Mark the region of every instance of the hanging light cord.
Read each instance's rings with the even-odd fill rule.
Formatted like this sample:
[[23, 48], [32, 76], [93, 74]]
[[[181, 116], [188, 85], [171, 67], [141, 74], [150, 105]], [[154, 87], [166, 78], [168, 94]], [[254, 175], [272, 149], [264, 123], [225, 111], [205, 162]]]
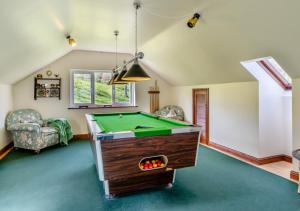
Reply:
[[116, 45], [115, 57], [116, 63], [116, 70], [118, 67], [118, 36], [119, 32], [116, 30], [115, 32], [114, 30]]
[[140, 8], [140, 4], [137, 2], [135, 6], [136, 11], [135, 12], [135, 55], [137, 55], [138, 51], [137, 47], [138, 43], [137, 38], [138, 40], [137, 36], [138, 38], [138, 30], [137, 26], [138, 16], [138, 9]]

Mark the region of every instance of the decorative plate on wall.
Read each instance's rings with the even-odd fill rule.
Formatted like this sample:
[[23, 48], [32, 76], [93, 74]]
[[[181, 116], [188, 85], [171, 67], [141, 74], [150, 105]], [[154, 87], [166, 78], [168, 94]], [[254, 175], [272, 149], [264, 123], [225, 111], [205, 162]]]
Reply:
[[51, 70], [47, 70], [46, 73], [48, 77], [52, 76], [52, 71]]

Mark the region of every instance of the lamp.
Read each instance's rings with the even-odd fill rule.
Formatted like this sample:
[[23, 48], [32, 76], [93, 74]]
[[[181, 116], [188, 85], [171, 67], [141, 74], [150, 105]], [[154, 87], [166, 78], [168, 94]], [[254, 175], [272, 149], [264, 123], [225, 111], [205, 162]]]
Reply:
[[137, 12], [138, 10], [141, 6], [140, 2], [136, 1], [135, 3], [134, 1], [135, 13], [135, 57], [133, 65], [131, 67], [123, 77], [122, 80], [127, 81], [134, 81], [138, 82], [139, 81], [150, 80], [151, 78], [143, 69], [139, 64], [138, 59], [137, 40]]
[[118, 76], [118, 72], [113, 71], [112, 77], [108, 83], [106, 84], [111, 85], [115, 84], [114, 83], [114, 81]]
[[[116, 84], [126, 84], [130, 82], [135, 82], [134, 80], [130, 81], [132, 80], [123, 80], [123, 76], [127, 73], [127, 69], [126, 65], [124, 65], [121, 71], [122, 72], [119, 72], [118, 76], [115, 78], [113, 83]], [[125, 61], [124, 62], [125, 64]]]
[[73, 47], [77, 45], [77, 43], [75, 39], [71, 37], [72, 36], [68, 34], [67, 33], [66, 38], [68, 41], [69, 45]]
[[136, 58], [133, 64], [129, 70], [124, 76], [122, 79], [126, 81], [130, 80], [133, 81], [139, 81], [150, 80], [151, 78], [144, 70], [140, 65], [138, 62], [138, 58], [137, 60]]
[[190, 28], [193, 28], [196, 24], [198, 21], [200, 17], [200, 14], [199, 13], [195, 13], [191, 19], [187, 22], [187, 26]]
[[116, 49], [115, 53], [116, 65], [114, 71], [113, 69], [113, 74], [111, 80], [107, 83], [108, 85], [119, 84], [126, 84], [129, 82], [120, 81], [122, 80], [117, 80], [118, 76], [119, 76], [118, 69], [119, 69], [118, 64], [118, 44], [117, 40], [119, 33], [119, 31], [115, 30], [114, 32], [116, 44]]

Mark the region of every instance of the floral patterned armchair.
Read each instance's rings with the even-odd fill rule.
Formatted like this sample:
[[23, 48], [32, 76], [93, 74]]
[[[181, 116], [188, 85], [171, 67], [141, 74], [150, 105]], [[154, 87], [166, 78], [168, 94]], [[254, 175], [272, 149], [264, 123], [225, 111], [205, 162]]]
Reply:
[[165, 106], [158, 111], [155, 112], [155, 114], [160, 116], [177, 120], [184, 121], [184, 112], [182, 108], [178, 106], [172, 105], [169, 105]]
[[9, 113], [6, 119], [6, 126], [8, 131], [11, 132], [15, 148], [21, 148], [33, 150], [37, 153], [42, 149], [49, 146], [54, 145], [59, 143], [59, 135], [56, 129], [51, 127], [44, 127], [45, 125], [43, 120], [41, 114], [36, 111], [32, 109], [21, 109]]

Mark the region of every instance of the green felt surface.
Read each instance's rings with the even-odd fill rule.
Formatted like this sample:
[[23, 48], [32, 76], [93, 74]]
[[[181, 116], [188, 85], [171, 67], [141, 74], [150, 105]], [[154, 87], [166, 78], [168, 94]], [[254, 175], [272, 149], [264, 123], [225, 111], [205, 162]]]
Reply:
[[0, 210], [7, 211], [261, 211], [289, 211], [300, 210], [300, 196], [297, 192], [297, 184], [207, 148], [200, 145], [197, 167], [181, 169], [177, 170], [175, 184], [172, 189], [161, 189], [144, 191], [110, 200], [106, 200], [104, 196], [103, 184], [98, 179], [92, 153], [89, 142], [85, 141], [70, 142], [69, 147], [54, 147], [45, 149], [38, 155], [28, 151], [12, 151], [5, 159], [0, 161]]
[[[181, 127], [188, 126], [188, 124], [183, 123], [176, 121], [164, 119], [158, 119], [154, 116], [148, 114], [136, 112], [134, 113], [125, 113], [103, 114], [94, 114], [93, 117], [96, 122], [101, 129], [105, 133], [113, 132], [128, 131], [133, 131], [137, 137], [149, 136], [162, 135], [167, 135], [171, 134], [171, 129]], [[144, 126], [149, 128], [134, 129], [138, 126]]]

